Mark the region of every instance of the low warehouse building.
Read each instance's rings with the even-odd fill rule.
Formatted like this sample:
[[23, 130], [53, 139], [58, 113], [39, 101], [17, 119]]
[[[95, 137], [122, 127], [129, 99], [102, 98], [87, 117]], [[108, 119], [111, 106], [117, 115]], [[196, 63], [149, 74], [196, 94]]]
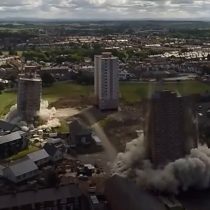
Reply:
[[18, 183], [29, 179], [34, 177], [35, 176], [39, 174], [39, 170], [36, 164], [30, 159], [26, 158], [27, 159], [22, 159], [14, 162], [7, 167], [3, 169], [3, 176], [9, 180], [15, 183]]
[[27, 155], [29, 159], [31, 159], [38, 167], [42, 166], [46, 164], [50, 161], [50, 157], [48, 153], [47, 154], [46, 150], [42, 149], [38, 151], [36, 151]]

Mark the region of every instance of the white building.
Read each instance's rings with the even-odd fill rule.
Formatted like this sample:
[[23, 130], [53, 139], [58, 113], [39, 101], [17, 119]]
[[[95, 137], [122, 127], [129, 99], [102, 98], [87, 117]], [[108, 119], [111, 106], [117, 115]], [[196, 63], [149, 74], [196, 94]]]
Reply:
[[97, 102], [97, 106], [98, 105], [100, 110], [107, 110], [118, 109], [118, 103], [119, 99], [118, 95], [119, 89], [119, 67], [118, 58], [111, 55], [113, 54], [110, 53], [104, 53], [101, 55], [96, 55], [95, 58], [95, 73], [94, 77], [95, 81], [94, 80], [95, 88], [95, 94]]
[[50, 158], [50, 160], [51, 160], [55, 162], [63, 159], [63, 156], [64, 152], [63, 152], [61, 147], [59, 147], [61, 146], [57, 144], [52, 142], [53, 143], [46, 143], [44, 146], [45, 151], [49, 154]]

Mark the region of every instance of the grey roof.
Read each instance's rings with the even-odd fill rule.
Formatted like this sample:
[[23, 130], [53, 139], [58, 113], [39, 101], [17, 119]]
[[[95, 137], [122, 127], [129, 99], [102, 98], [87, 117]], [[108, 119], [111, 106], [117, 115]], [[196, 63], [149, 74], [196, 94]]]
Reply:
[[21, 139], [22, 138], [20, 132], [18, 131], [2, 136], [0, 136], [0, 144], [2, 144], [10, 142]]
[[4, 195], [0, 196], [0, 209], [9, 208], [20, 206], [23, 206], [38, 203], [42, 203], [46, 201], [54, 201], [67, 198], [76, 198], [81, 196], [82, 195], [80, 190], [79, 189], [76, 185], [66, 185], [68, 186], [64, 186], [57, 188], [51, 188], [38, 190], [22, 192], [15, 194]]
[[91, 130], [89, 129], [77, 119], [76, 119], [70, 124], [69, 129], [70, 127], [70, 133], [74, 135], [89, 135], [91, 134]]
[[[22, 159], [13, 163], [8, 167], [14, 175], [15, 176], [19, 176], [27, 173], [33, 171], [38, 170], [38, 167], [36, 165], [31, 159], [27, 158], [28, 159]], [[3, 170], [7, 170], [7, 168], [6, 168]]]
[[0, 120], [0, 130], [8, 131], [12, 131], [16, 128], [18, 127], [14, 124], [10, 123], [6, 121]]
[[26, 134], [26, 132], [21, 130], [16, 131], [22, 136], [24, 135], [22, 134]]
[[45, 149], [40, 149], [42, 150], [36, 151], [27, 155], [29, 158], [35, 162], [49, 157], [49, 155], [46, 151]]
[[47, 142], [44, 146], [44, 148], [46, 151], [50, 156], [54, 156], [54, 155], [57, 151], [59, 149], [55, 148], [57, 147], [52, 144], [48, 143]]

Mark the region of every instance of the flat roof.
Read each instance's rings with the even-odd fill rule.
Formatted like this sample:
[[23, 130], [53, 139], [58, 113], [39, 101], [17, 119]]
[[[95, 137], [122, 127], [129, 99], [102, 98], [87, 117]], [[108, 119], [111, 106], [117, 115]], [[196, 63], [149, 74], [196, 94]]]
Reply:
[[16, 193], [0, 196], [0, 209], [9, 208], [27, 205], [38, 203], [41, 203], [47, 201], [53, 201], [61, 199], [78, 197], [82, 195], [80, 190], [79, 189], [76, 185], [66, 185], [68, 186], [64, 186], [56, 188], [50, 188], [24, 192]]

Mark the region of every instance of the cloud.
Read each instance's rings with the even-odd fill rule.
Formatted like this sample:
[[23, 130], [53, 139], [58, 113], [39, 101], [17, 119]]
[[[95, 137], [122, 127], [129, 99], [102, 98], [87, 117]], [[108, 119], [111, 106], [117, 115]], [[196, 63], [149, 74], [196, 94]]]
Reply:
[[0, 0], [0, 18], [9, 17], [24, 17], [55, 18], [59, 18], [70, 19], [74, 18], [79, 19], [95, 19], [93, 18], [102, 19], [140, 19], [144, 18], [155, 19], [175, 19], [179, 18], [202, 19], [210, 19], [210, 0]]

